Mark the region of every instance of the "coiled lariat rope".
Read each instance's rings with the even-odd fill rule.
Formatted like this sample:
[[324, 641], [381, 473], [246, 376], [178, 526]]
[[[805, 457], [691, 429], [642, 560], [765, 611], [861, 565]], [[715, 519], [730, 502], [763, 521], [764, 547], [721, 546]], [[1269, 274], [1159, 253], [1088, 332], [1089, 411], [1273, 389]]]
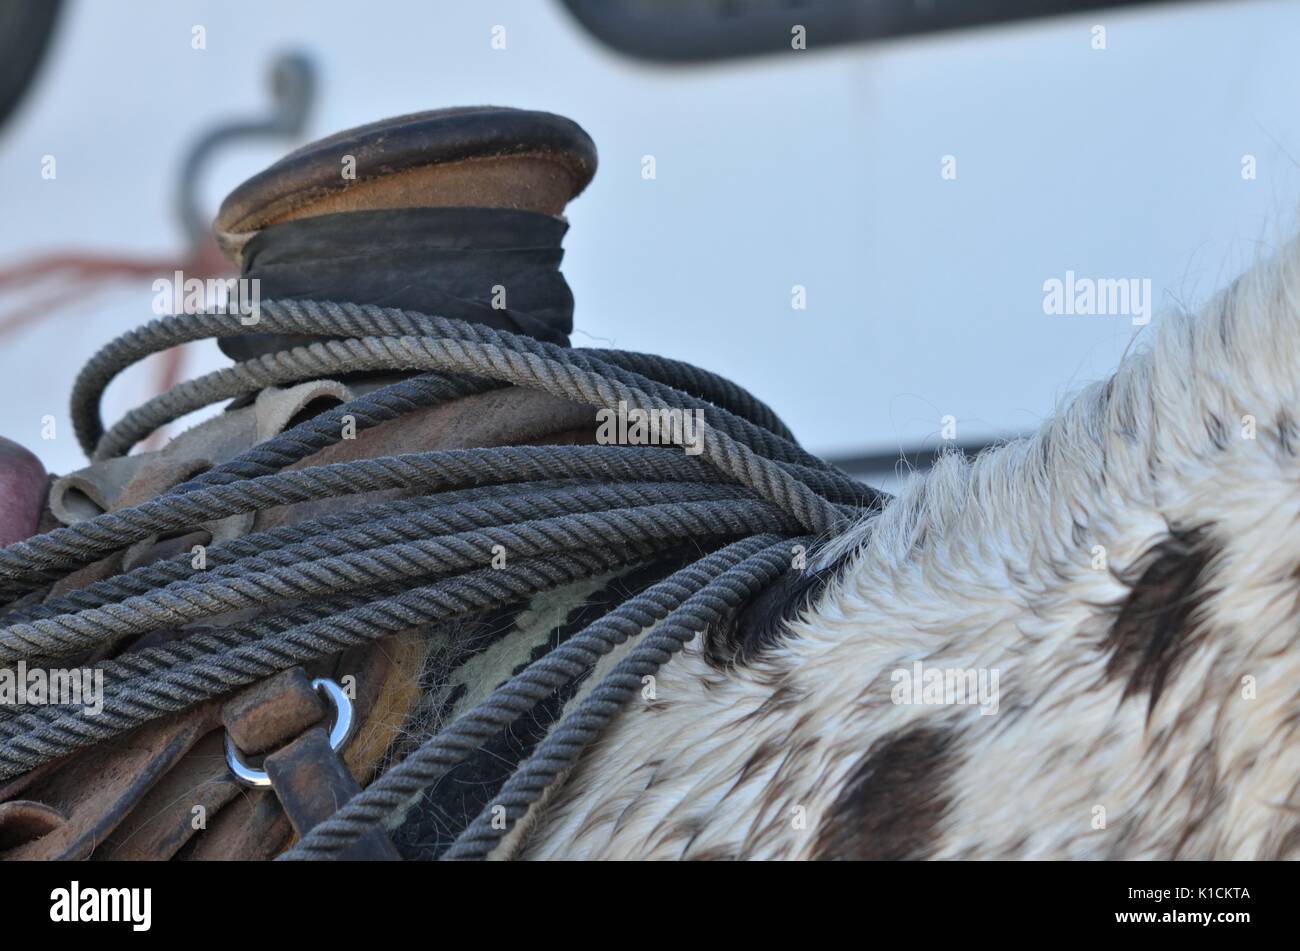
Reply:
[[[800, 448], [772, 410], [729, 381], [678, 361], [618, 351], [569, 349], [471, 324], [410, 312], [332, 302], [263, 302], [257, 331], [328, 338], [248, 361], [178, 385], [105, 430], [98, 411], [103, 390], [119, 372], [147, 356], [189, 341], [247, 333], [236, 314], [181, 315], [159, 319], [108, 344], [84, 368], [73, 388], [73, 421], [80, 443], [94, 461], [121, 456], [159, 427], [214, 402], [248, 396], [267, 386], [356, 373], [414, 373], [311, 418], [145, 503], [63, 527], [0, 550], [0, 664], [107, 652], [138, 635], [258, 608], [257, 617], [105, 660], [103, 711], [93, 719], [58, 705], [11, 708], [0, 714], [0, 779], [12, 777], [59, 757], [276, 673], [394, 633], [491, 610], [611, 570], [693, 552], [696, 560], [623, 603], [537, 660], [389, 770], [286, 853], [289, 858], [328, 858], [396, 811], [558, 689], [579, 680], [616, 645], [636, 638], [631, 651], [562, 718], [501, 789], [491, 805], [505, 807], [504, 827], [486, 807], [444, 855], [449, 858], [484, 858], [658, 668], [700, 632], [718, 624], [791, 566], [794, 546], [809, 546], [881, 502], [880, 496]], [[513, 384], [597, 408], [703, 411], [702, 452], [646, 446], [530, 446], [419, 452], [282, 471], [344, 438], [346, 418], [359, 431], [465, 396]], [[204, 569], [193, 569], [188, 552], [55, 595], [51, 583], [133, 544], [241, 513], [394, 488], [410, 496], [262, 531], [209, 547]], [[498, 544], [511, 554], [506, 567], [485, 568]]]

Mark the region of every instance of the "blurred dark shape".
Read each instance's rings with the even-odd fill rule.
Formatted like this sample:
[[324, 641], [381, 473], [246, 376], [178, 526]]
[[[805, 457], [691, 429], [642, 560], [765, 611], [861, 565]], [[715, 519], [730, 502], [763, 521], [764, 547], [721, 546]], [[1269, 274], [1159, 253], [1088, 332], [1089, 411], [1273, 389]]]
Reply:
[[0, 129], [5, 124], [31, 86], [44, 59], [62, 4], [62, 0], [0, 0]]
[[791, 50], [795, 24], [805, 28], [807, 51], [848, 43], [877, 40], [1049, 16], [1154, 3], [1167, 3], [1171, 0], [562, 0], [579, 23], [602, 42], [620, 52], [636, 58], [667, 63], [700, 62]]
[[200, 175], [212, 155], [230, 143], [248, 139], [275, 138], [294, 140], [302, 135], [316, 95], [317, 70], [311, 58], [304, 53], [291, 51], [278, 54], [271, 64], [268, 78], [271, 105], [265, 116], [231, 120], [215, 126], [192, 145], [184, 161], [176, 196], [177, 215], [192, 246], [212, 242], [211, 213], [201, 208], [198, 201], [198, 186]]
[[942, 440], [936, 443], [932, 441], [899, 446], [895, 449], [870, 451], [855, 454], [825, 455], [825, 459], [857, 479], [871, 481], [889, 474], [899, 475], [914, 471], [927, 471], [945, 453], [959, 453], [972, 460], [983, 451], [1005, 445], [1007, 442], [1030, 435], [1025, 433], [968, 441]]

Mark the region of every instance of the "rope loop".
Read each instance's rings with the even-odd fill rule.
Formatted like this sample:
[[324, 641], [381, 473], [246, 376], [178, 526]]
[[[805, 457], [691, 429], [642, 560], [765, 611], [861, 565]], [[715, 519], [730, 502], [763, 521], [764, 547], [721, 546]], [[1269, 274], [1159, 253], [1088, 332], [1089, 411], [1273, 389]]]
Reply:
[[[235, 314], [177, 315], [156, 320], [109, 343], [83, 368], [72, 390], [72, 417], [79, 442], [95, 462], [124, 456], [159, 427], [223, 400], [246, 398], [265, 387], [364, 372], [383, 384], [252, 447], [153, 499], [0, 548], [0, 664], [106, 655], [103, 712], [92, 719], [53, 705], [0, 710], [0, 781], [285, 670], [402, 631], [478, 614], [616, 569], [672, 560], [681, 566], [551, 649], [387, 771], [283, 857], [329, 858], [400, 808], [555, 691], [576, 681], [619, 644], [635, 639], [631, 651], [564, 716], [497, 792], [507, 827], [485, 812], [469, 823], [444, 858], [483, 858], [582, 754], [651, 673], [789, 569], [794, 545], [807, 549], [883, 503], [883, 497], [802, 449], [772, 410], [732, 382], [676, 360], [619, 351], [572, 349], [432, 315], [339, 302], [298, 300], [261, 303], [258, 333], [301, 335], [314, 341], [182, 382], [105, 429], [99, 413], [104, 390], [124, 369], [153, 354], [192, 341], [250, 332]], [[430, 451], [296, 467], [343, 438], [345, 416], [363, 431], [428, 408], [503, 386], [533, 389], [590, 408], [594, 415], [628, 410], [691, 415], [700, 422], [697, 442], [681, 427], [669, 427], [669, 445], [561, 445]], [[54, 584], [137, 543], [228, 517], [323, 499], [343, 499], [397, 489], [401, 498], [356, 499], [346, 511], [276, 526], [211, 546], [201, 572], [180, 555], [73, 588]], [[121, 648], [151, 631], [200, 625], [181, 639], [128, 652]], [[487, 567], [497, 545], [513, 553], [508, 568]]]

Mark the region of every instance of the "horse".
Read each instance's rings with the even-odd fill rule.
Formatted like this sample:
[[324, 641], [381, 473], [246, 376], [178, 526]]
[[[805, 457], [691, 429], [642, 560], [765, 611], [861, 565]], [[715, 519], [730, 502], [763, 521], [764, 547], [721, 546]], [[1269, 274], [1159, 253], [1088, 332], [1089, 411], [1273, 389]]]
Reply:
[[[9, 858], [721, 859], [1288, 858], [1300, 852], [1297, 623], [1300, 545], [1287, 542], [1300, 509], [1295, 406], [1300, 405], [1300, 242], [1259, 263], [1197, 313], [1165, 313], [1109, 379], [1084, 389], [1034, 434], [968, 457], [951, 451], [889, 498], [803, 450], [773, 411], [729, 381], [689, 365], [648, 355], [569, 346], [573, 297], [559, 272], [564, 207], [595, 174], [596, 147], [575, 123], [549, 114], [478, 106], [414, 114], [340, 133], [292, 153], [230, 194], [215, 222], [219, 243], [255, 292], [255, 309], [169, 314], [109, 344], [84, 368], [72, 391], [74, 426], [92, 464], [47, 482], [37, 459], [10, 444], [0, 456], [6, 549], [0, 550], [0, 663], [49, 675], [94, 672], [103, 686], [93, 714], [42, 695], [0, 705], [0, 855]], [[211, 336], [235, 365], [179, 385], [106, 428], [98, 404], [107, 383], [136, 359]], [[153, 451], [131, 452], [165, 424], [225, 400], [225, 409]]]

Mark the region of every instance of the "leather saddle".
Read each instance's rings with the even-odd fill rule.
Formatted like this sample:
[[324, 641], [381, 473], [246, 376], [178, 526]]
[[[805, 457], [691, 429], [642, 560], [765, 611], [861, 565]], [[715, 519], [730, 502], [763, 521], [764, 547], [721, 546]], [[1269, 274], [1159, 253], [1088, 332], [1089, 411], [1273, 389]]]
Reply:
[[[54, 761], [0, 784], [0, 858], [272, 859], [420, 742], [594, 614], [664, 573], [652, 564], [550, 593], [489, 618], [392, 635], [312, 665], [291, 670]], [[300, 149], [238, 187], [224, 203], [214, 225], [220, 245], [246, 282], [256, 281], [261, 298], [345, 300], [440, 314], [567, 345], [573, 300], [558, 269], [565, 205], [588, 184], [596, 168], [595, 147], [578, 125], [551, 114], [485, 107], [443, 110], [404, 116], [339, 133]], [[40, 531], [140, 504], [313, 416], [398, 377], [358, 373], [267, 386], [182, 433], [158, 451], [114, 455], [51, 482]], [[295, 465], [310, 466], [420, 450], [594, 442], [593, 410], [534, 391], [504, 387], [410, 413], [336, 443]], [[373, 832], [354, 843], [344, 857], [371, 859], [434, 857], [538, 739], [567, 698], [543, 705], [527, 728], [457, 767], [388, 835]], [[149, 538], [60, 580], [51, 593], [59, 596], [113, 575], [216, 542], [347, 510], [355, 496], [291, 505], [221, 520], [172, 537]], [[240, 361], [286, 349], [310, 338], [258, 333], [254, 324], [245, 335], [221, 339], [223, 352]], [[213, 631], [209, 625], [157, 629], [84, 661], [91, 662]], [[509, 272], [509, 299], [488, 279]]]

